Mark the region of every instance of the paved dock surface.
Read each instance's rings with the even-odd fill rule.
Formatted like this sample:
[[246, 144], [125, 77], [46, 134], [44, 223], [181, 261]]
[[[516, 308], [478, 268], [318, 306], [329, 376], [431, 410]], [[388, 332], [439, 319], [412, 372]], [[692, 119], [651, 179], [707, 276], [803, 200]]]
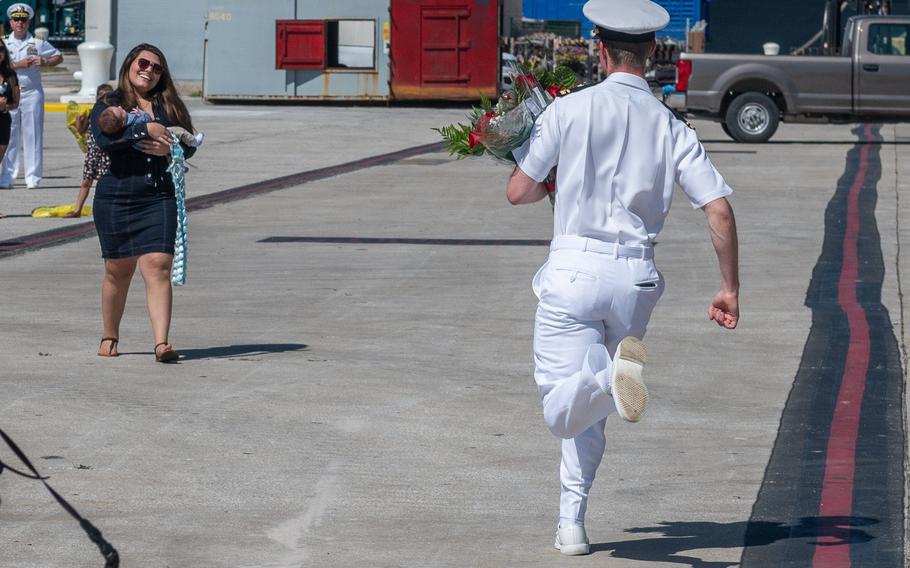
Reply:
[[[910, 193], [910, 126], [784, 125], [770, 145], [734, 145], [714, 123], [695, 123], [709, 153], [732, 187], [741, 242], [742, 318], [739, 329], [727, 332], [706, 321], [705, 310], [720, 283], [704, 217], [678, 194], [655, 255], [668, 284], [646, 337], [652, 406], [641, 424], [610, 420], [607, 451], [590, 499], [587, 526], [594, 553], [584, 558], [565, 558], [551, 548], [558, 510], [558, 444], [544, 426], [531, 373], [531, 334], [535, 302], [529, 280], [546, 257], [552, 217], [548, 203], [513, 208], [503, 197], [509, 168], [486, 160], [454, 161], [438, 150], [416, 155], [394, 153], [437, 141], [431, 127], [461, 119], [462, 109], [211, 106], [192, 103], [193, 118], [207, 137], [188, 174], [188, 193], [198, 196], [390, 153], [390, 158], [296, 185], [191, 212], [188, 285], [177, 289], [171, 340], [184, 356], [179, 365], [155, 365], [141, 279], [135, 279], [123, 323], [118, 360], [94, 356], [100, 336], [100, 251], [95, 237], [0, 258], [3, 324], [0, 328], [0, 422], [55, 487], [119, 549], [122, 567], [398, 567], [600, 566], [631, 567], [905, 566], [904, 305]], [[40, 484], [5, 473], [0, 477], [0, 568], [101, 567], [98, 551]], [[34, 206], [72, 203], [80, 181], [82, 158], [59, 113], [48, 115], [43, 188], [0, 190], [0, 245], [84, 221], [26, 217]], [[0, 461], [18, 463], [2, 446]]]

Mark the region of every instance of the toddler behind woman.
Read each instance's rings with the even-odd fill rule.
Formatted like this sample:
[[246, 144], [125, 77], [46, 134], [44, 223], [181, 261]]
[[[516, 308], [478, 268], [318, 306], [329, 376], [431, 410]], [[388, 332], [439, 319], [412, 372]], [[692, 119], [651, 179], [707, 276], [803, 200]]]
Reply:
[[[87, 133], [86, 140], [86, 153], [83, 166], [83, 177], [80, 188], [73, 210], [65, 214], [64, 217], [72, 218], [82, 216], [84, 204], [87, 199], [93, 183], [97, 180], [109, 169], [109, 156], [99, 148], [89, 129], [88, 116], [84, 116], [84, 119], [77, 118], [75, 126], [77, 131], [73, 134]], [[100, 84], [96, 90], [96, 99], [100, 99], [114, 89], [108, 84]]]

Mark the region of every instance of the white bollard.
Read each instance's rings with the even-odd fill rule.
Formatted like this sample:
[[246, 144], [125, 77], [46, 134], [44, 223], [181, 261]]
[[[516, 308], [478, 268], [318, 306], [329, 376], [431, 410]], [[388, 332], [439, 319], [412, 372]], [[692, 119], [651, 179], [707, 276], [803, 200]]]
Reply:
[[764, 55], [773, 56], [778, 55], [780, 50], [780, 45], [774, 42], [768, 42], [763, 44], [763, 49]]
[[81, 80], [81, 89], [76, 95], [68, 95], [61, 97], [61, 102], [75, 101], [81, 103], [94, 103], [96, 99], [96, 89], [100, 84], [108, 82], [110, 75], [110, 64], [114, 49], [112, 45], [108, 43], [91, 41], [82, 43], [77, 46], [82, 68], [80, 72], [74, 73], [74, 78]]

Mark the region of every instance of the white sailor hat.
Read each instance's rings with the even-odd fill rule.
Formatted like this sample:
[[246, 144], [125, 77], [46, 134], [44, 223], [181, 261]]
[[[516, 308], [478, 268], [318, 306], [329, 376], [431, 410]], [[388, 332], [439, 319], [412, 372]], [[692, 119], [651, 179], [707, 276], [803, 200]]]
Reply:
[[667, 26], [670, 20], [668, 12], [661, 6], [649, 0], [590, 0], [583, 5], [583, 14], [598, 27], [597, 34], [603, 41], [615, 41], [635, 43], [651, 41], [655, 36], [655, 32]]
[[32, 7], [27, 4], [21, 3], [14, 3], [7, 10], [7, 17], [11, 19], [15, 17], [26, 17], [31, 20], [34, 16], [34, 11]]

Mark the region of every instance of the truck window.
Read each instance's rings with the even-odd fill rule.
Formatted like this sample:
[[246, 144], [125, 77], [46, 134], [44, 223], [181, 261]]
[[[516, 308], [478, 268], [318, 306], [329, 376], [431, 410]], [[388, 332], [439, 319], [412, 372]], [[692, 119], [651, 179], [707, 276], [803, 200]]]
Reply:
[[910, 26], [903, 24], [872, 24], [870, 28], [868, 39], [868, 51], [873, 54], [907, 56], [907, 46], [908, 32], [910, 32]]

